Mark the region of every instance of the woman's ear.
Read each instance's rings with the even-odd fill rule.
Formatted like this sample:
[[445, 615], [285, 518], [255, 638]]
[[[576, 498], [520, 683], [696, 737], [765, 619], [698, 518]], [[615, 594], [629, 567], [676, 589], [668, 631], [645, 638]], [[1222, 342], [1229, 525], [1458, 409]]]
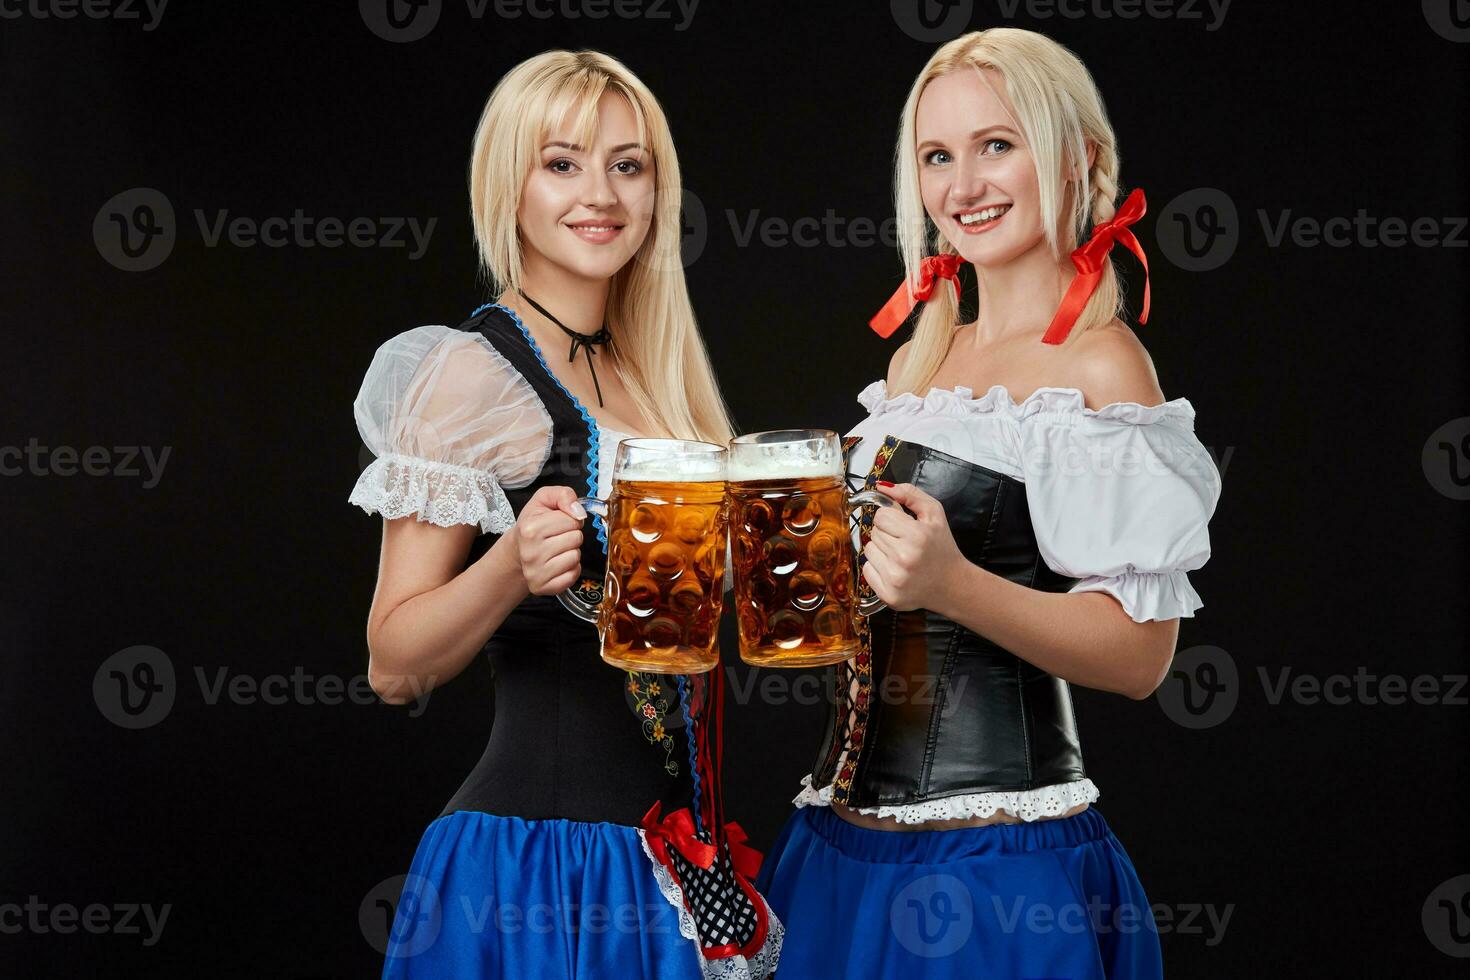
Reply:
[[1086, 142], [1087, 156], [1087, 166], [1089, 171], [1094, 166], [1097, 152], [1097, 145], [1095, 141], [1089, 140]]

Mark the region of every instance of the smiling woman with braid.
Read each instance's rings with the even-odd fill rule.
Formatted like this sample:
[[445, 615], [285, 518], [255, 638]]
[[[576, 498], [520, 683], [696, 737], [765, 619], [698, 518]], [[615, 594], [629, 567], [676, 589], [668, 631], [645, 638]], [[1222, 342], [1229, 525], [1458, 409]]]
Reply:
[[[1093, 804], [1100, 792], [1084, 771], [1069, 683], [1146, 699], [1169, 668], [1181, 618], [1202, 606], [1187, 577], [1210, 556], [1207, 526], [1220, 492], [1219, 471], [1193, 432], [1194, 408], [1183, 398], [1164, 401], [1148, 354], [1125, 322], [1111, 251], [1115, 243], [1144, 258], [1129, 228], [1144, 212], [1141, 190], [1117, 206], [1119, 159], [1114, 135], [1091, 77], [1077, 57], [1039, 33], [995, 28], [956, 39], [935, 52], [911, 90], [899, 130], [896, 194], [907, 282], [871, 323], [886, 338], [926, 299], [911, 339], [894, 354], [886, 380], [873, 381], [858, 398], [870, 414], [847, 437], [849, 476], [886, 493], [903, 507], [868, 508], [859, 528], [864, 589], [889, 607], [870, 618], [859, 656], [837, 668], [840, 684], [813, 770], [761, 874], [762, 889], [789, 929], [780, 977], [977, 977], [1158, 978], [1163, 967], [1149, 903], [1126, 852]], [[974, 266], [979, 317], [961, 323], [959, 269]], [[895, 701], [890, 692], [933, 690], [938, 696]], [[1055, 928], [1032, 929], [1038, 909]]]

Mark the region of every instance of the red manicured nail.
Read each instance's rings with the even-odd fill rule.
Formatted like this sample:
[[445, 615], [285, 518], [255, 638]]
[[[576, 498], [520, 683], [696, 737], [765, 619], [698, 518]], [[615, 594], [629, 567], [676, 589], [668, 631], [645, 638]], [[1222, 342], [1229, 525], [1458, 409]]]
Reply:
[[896, 485], [895, 483], [889, 481], [881, 480], [876, 481], [877, 485], [885, 487], [892, 487]]

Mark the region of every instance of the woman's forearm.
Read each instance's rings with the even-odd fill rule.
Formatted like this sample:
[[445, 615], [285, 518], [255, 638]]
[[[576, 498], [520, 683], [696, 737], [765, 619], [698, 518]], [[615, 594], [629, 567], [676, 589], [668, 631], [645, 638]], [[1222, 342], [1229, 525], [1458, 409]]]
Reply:
[[371, 619], [368, 632], [370, 684], [383, 700], [395, 704], [407, 703], [461, 673], [516, 606], [528, 596], [512, 528], [476, 561], [443, 584], [402, 601], [382, 615]]
[[1123, 694], [1138, 699], [1147, 698], [1161, 682], [1172, 659], [1178, 632], [1178, 620], [1135, 622], [1111, 596], [1099, 592], [1049, 593], [1020, 585], [964, 561], [929, 607], [1047, 672], [1077, 685]]

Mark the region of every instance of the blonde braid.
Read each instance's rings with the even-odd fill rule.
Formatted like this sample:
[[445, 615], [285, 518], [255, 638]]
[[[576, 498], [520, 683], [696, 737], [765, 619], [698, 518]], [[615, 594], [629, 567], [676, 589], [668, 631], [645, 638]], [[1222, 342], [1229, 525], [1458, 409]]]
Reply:
[[[1090, 189], [1090, 225], [1094, 227], [1113, 218], [1117, 210], [1116, 203], [1119, 193], [1117, 178], [1119, 167], [1118, 155], [1112, 146], [1098, 142], [1093, 163], [1087, 175], [1087, 184]], [[1102, 278], [1071, 332], [1068, 340], [1092, 328], [1105, 324], [1121, 313], [1123, 296], [1113, 257], [1105, 259]], [[1090, 229], [1079, 220], [1079, 244], [1087, 239]]]
[[1094, 226], [1114, 218], [1116, 212], [1116, 202], [1119, 191], [1117, 180], [1118, 163], [1115, 152], [1110, 147], [1098, 146], [1094, 163], [1089, 172], [1089, 183], [1092, 189], [1091, 212], [1091, 220]]

